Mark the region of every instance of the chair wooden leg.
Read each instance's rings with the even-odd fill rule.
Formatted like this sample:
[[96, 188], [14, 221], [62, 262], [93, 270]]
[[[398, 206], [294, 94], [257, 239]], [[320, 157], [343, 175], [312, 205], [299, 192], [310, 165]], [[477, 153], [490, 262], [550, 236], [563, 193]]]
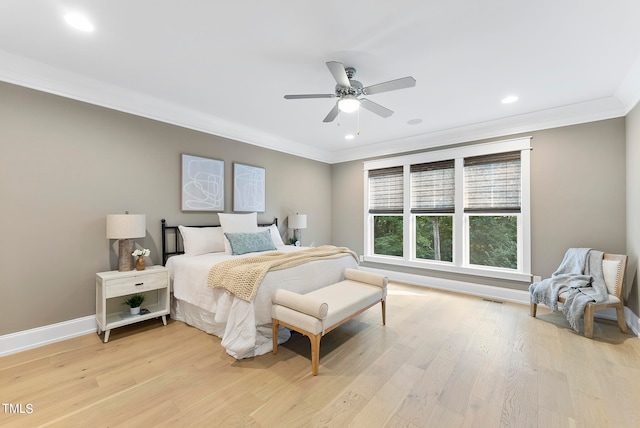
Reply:
[[584, 311], [584, 331], [585, 337], [589, 338], [593, 338], [594, 318], [594, 306], [588, 303]]
[[532, 301], [534, 300], [530, 300], [530, 314], [532, 317], [536, 317], [537, 309], [537, 304]]
[[272, 349], [273, 354], [277, 354], [278, 346], [278, 338], [279, 324], [278, 320], [274, 319], [272, 321], [273, 351]]
[[617, 319], [619, 328], [621, 332], [626, 333], [627, 331], [627, 327], [625, 318], [624, 313], [624, 304], [621, 302], [616, 308]]
[[311, 343], [311, 352], [312, 368], [312, 372], [313, 376], [317, 376], [319, 369], [319, 357], [320, 341], [323, 333], [320, 333], [316, 335], [308, 335]]
[[384, 299], [381, 300], [382, 314], [382, 324], [385, 325], [386, 325], [386, 300]]

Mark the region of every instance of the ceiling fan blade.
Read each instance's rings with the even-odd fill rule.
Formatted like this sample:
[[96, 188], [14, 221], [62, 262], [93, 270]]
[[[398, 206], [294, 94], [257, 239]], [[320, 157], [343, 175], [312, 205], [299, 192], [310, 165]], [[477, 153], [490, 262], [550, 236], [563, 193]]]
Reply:
[[349, 88], [351, 85], [348, 77], [346, 73], [344, 65], [342, 63], [334, 61], [330, 61], [325, 63], [329, 70], [338, 84], [339, 86]]
[[363, 93], [366, 95], [371, 95], [389, 91], [412, 87], [415, 87], [416, 81], [413, 77], [409, 76], [402, 78], [398, 79], [377, 84], [373, 85], [363, 88]]
[[386, 118], [392, 115], [393, 111], [389, 109], [367, 99], [360, 99], [360, 106], [384, 118]]
[[335, 97], [335, 94], [301, 94], [299, 95], [285, 95], [284, 98], [287, 99], [302, 99], [321, 98], [331, 98]]
[[323, 122], [325, 123], [332, 122], [337, 116], [339, 112], [338, 104], [336, 102], [336, 104], [333, 108], [324, 119]]

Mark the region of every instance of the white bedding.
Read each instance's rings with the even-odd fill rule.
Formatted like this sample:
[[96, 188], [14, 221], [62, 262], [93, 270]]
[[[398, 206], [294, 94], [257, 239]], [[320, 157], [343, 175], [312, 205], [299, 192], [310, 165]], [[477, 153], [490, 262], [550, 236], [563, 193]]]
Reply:
[[[262, 282], [253, 302], [247, 302], [232, 295], [221, 289], [213, 289], [207, 286], [208, 270], [215, 264], [232, 258], [253, 256], [260, 253], [252, 253], [236, 256], [220, 252], [194, 256], [179, 255], [169, 258], [166, 265], [170, 271], [175, 302], [172, 306], [171, 316], [222, 338], [222, 344], [229, 355], [239, 359], [267, 353], [272, 350], [271, 315], [271, 297], [274, 291], [280, 288], [305, 293], [342, 280], [344, 268], [357, 268], [357, 263], [351, 255], [346, 254], [341, 257], [307, 263], [290, 269], [268, 272]], [[286, 246], [277, 246], [278, 251], [286, 252], [299, 251], [304, 247]], [[193, 315], [197, 308], [201, 308], [199, 315]], [[284, 331], [283, 339], [288, 339], [288, 335]]]

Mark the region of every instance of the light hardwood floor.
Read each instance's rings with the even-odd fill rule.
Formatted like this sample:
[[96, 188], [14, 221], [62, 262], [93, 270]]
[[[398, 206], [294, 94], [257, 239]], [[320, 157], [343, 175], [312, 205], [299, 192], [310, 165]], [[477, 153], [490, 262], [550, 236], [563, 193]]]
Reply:
[[553, 314], [541, 305], [536, 319], [530, 317], [528, 306], [490, 302], [479, 298], [392, 283], [388, 298], [386, 327], [382, 326], [378, 305], [322, 338], [319, 376], [311, 376], [309, 339], [297, 334], [274, 355], [270, 354], [238, 362], [224, 352], [217, 338], [173, 320], [165, 327], [154, 320], [112, 331], [110, 342], [105, 345], [95, 333], [0, 359], [0, 399], [3, 403], [31, 405], [31, 414], [12, 414], [0, 408], [0, 426], [43, 426], [82, 427], [127, 426], [382, 427], [640, 427], [640, 338], [620, 333], [615, 324], [596, 320], [593, 341], [573, 332], [561, 314]]

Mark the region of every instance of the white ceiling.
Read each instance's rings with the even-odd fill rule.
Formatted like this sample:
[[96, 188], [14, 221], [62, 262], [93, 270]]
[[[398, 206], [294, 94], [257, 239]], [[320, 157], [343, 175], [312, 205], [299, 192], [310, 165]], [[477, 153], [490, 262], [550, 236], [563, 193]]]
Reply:
[[[335, 1], [273, 0], [269, 1], [155, 0], [1, 0], [0, 5], [0, 80], [22, 85], [159, 120], [330, 163], [626, 115], [640, 97], [640, 0], [563, 0]], [[396, 112], [386, 120], [364, 109], [359, 116], [360, 135], [349, 141], [343, 137], [357, 130], [357, 114], [340, 114], [332, 124], [321, 122], [336, 102], [332, 99], [284, 100], [284, 94], [332, 93], [335, 83], [324, 62], [332, 60], [357, 68], [356, 78], [366, 86], [410, 75], [418, 81], [415, 87], [367, 97]], [[92, 33], [80, 33], [67, 25], [62, 16], [68, 11], [83, 11], [96, 27]], [[520, 97], [516, 103], [505, 105], [500, 100], [511, 93]], [[408, 121], [421, 118], [421, 124], [409, 125]]]

